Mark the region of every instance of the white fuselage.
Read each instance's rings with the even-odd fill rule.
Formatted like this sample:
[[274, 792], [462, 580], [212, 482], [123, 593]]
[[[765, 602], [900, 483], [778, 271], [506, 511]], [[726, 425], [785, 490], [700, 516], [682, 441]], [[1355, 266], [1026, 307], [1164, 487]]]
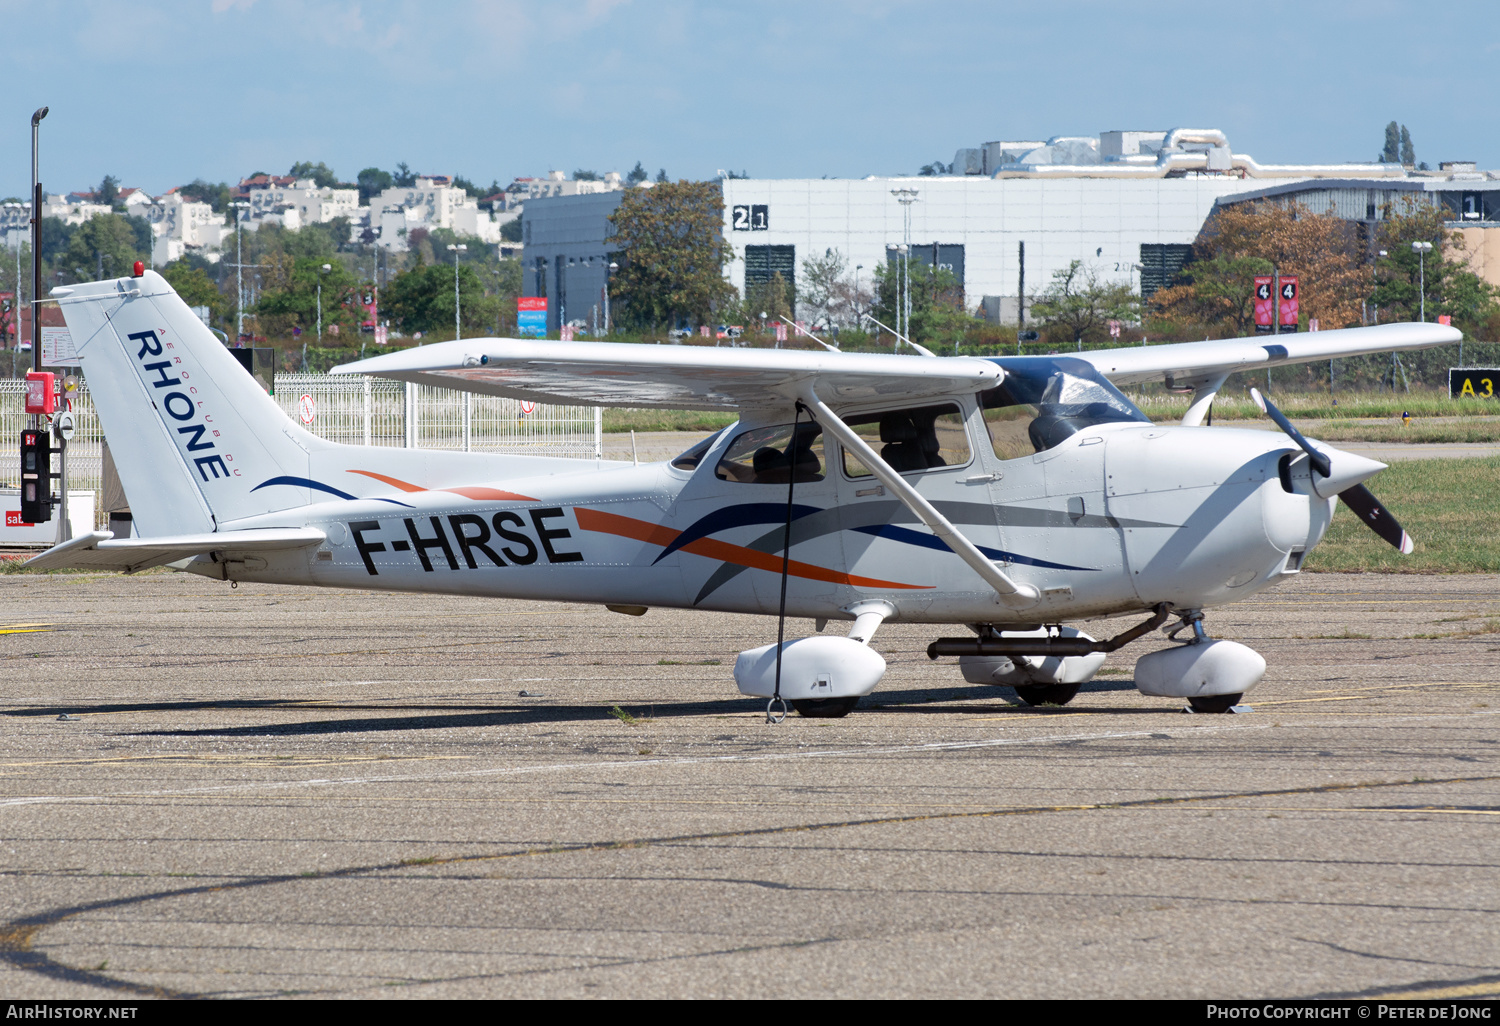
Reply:
[[[795, 484], [786, 609], [793, 616], [840, 619], [857, 602], [882, 599], [896, 611], [889, 619], [913, 622], [1044, 623], [1135, 612], [1165, 601], [1183, 610], [1243, 599], [1294, 572], [1328, 527], [1333, 504], [1277, 473], [1287, 440], [1266, 431], [1122, 424], [1086, 428], [1047, 451], [1005, 460], [996, 457], [973, 397], [960, 397], [972, 452], [967, 463], [913, 473], [906, 479], [1007, 574], [1040, 590], [1039, 604], [1013, 611], [909, 511], [868, 476], [850, 477], [838, 456], [830, 455], [820, 479]], [[763, 613], [778, 611], [789, 486], [741, 483], [716, 476], [716, 464], [737, 433], [758, 423], [754, 411], [721, 435], [695, 468], [509, 458], [505, 480], [491, 480], [496, 457], [475, 457], [475, 479], [453, 481], [450, 490], [392, 491], [390, 498], [335, 500], [246, 518], [224, 528], [314, 527], [327, 533], [324, 545], [224, 563], [201, 557], [188, 568], [219, 578], [264, 582]], [[381, 448], [362, 450], [372, 471], [381, 471]]]

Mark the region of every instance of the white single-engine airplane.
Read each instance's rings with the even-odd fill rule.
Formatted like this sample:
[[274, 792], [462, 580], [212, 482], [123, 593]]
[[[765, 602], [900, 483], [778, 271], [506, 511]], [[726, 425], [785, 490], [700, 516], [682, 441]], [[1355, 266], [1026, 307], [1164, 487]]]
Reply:
[[[137, 538], [95, 532], [52, 547], [27, 565], [135, 570], [168, 564], [215, 579], [599, 603], [631, 615], [655, 606], [765, 614], [854, 622], [847, 637], [815, 635], [740, 653], [733, 672], [740, 691], [811, 716], [843, 716], [882, 679], [886, 663], [868, 644], [882, 621], [968, 625], [969, 635], [933, 641], [929, 656], [956, 655], [965, 681], [1011, 686], [1026, 703], [1067, 703], [1111, 652], [1177, 616], [1183, 643], [1137, 660], [1136, 687], [1210, 713], [1230, 710], [1264, 675], [1265, 660], [1246, 646], [1204, 635], [1203, 610], [1250, 596], [1295, 574], [1327, 529], [1338, 497], [1390, 543], [1409, 553], [1412, 542], [1362, 483], [1384, 465], [1303, 438], [1270, 403], [1260, 400], [1285, 433], [1200, 426], [1229, 372], [1458, 342], [1454, 328], [1406, 323], [1287, 336], [1124, 348], [1053, 357], [959, 358], [482, 339], [446, 342], [361, 361], [335, 370], [549, 403], [739, 411], [740, 420], [667, 462], [652, 464], [351, 446], [325, 442], [294, 425], [156, 272], [56, 289], [132, 510]], [[1115, 385], [1156, 379], [1196, 393], [1181, 425], [1154, 425]], [[1150, 617], [1104, 642], [1061, 624], [1134, 614]]]

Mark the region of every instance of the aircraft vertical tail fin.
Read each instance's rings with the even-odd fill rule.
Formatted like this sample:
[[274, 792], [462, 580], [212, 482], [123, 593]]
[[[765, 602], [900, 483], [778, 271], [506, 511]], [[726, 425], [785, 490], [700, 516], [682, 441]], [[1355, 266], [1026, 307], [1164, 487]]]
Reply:
[[53, 291], [69, 328], [140, 535], [144, 537], [213, 532], [224, 522], [310, 503], [309, 464], [311, 453], [331, 446], [292, 422], [158, 273], [147, 271], [143, 276], [89, 283]]

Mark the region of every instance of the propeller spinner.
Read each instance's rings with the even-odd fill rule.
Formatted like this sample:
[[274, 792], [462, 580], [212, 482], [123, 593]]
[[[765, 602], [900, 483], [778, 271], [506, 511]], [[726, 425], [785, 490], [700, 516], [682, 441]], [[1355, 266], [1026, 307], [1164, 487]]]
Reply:
[[[1368, 466], [1374, 462], [1343, 453], [1337, 468], [1327, 453], [1312, 446], [1284, 414], [1257, 389], [1251, 388], [1251, 394], [1258, 407], [1307, 454], [1310, 468], [1323, 478], [1323, 485], [1350, 483], [1337, 491], [1338, 497], [1375, 533], [1403, 554], [1410, 554], [1414, 549], [1414, 542], [1408, 533], [1362, 482], [1376, 471], [1366, 466], [1356, 466], [1350, 461], [1359, 460]], [[1317, 487], [1315, 478], [1315, 490], [1322, 494], [1329, 494], [1321, 487]]]

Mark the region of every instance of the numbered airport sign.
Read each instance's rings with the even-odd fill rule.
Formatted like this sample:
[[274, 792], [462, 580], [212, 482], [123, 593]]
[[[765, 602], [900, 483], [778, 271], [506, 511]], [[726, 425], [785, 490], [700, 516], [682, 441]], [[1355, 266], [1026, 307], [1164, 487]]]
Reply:
[[1450, 397], [1455, 399], [1467, 397], [1474, 398], [1496, 398], [1500, 388], [1500, 368], [1449, 368]]

